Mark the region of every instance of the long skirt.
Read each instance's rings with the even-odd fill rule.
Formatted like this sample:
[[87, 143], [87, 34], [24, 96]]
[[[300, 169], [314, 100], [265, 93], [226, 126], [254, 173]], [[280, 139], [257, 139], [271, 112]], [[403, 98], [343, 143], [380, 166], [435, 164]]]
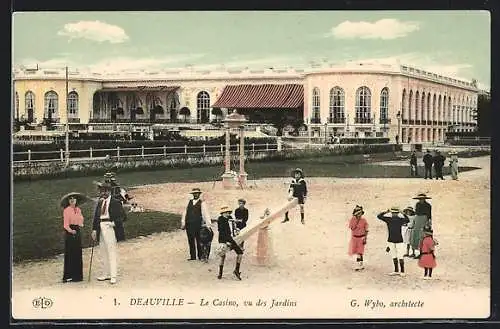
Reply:
[[410, 244], [411, 237], [412, 231], [412, 229], [407, 226], [402, 226], [402, 231], [403, 243], [406, 244]]
[[82, 255], [81, 238], [81, 234], [79, 226], [75, 225], [70, 225], [70, 228], [78, 232], [74, 235], [66, 231], [65, 238], [64, 268], [63, 281], [70, 279], [73, 281], [81, 281], [83, 278], [83, 266]]
[[426, 215], [417, 215], [414, 220], [415, 220], [413, 228], [411, 234], [410, 244], [413, 249], [418, 249], [419, 247], [420, 242], [423, 236], [423, 229], [426, 224], [427, 224], [428, 220]]
[[458, 164], [459, 163], [455, 162], [450, 165], [451, 173], [451, 175], [453, 180], [457, 180], [458, 178]]
[[352, 236], [350, 241], [348, 253], [350, 256], [355, 255], [363, 255], [364, 253], [365, 245], [363, 242], [364, 237], [356, 237]]

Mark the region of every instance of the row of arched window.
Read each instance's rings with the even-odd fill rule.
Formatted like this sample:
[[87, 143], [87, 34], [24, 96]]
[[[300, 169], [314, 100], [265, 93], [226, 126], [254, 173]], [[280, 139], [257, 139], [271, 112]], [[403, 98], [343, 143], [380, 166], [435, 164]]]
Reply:
[[[47, 91], [44, 96], [44, 118], [58, 118], [58, 114], [59, 98], [58, 94], [54, 91]], [[78, 117], [78, 108], [79, 96], [77, 92], [73, 91], [68, 93], [68, 107], [69, 117]], [[29, 116], [33, 116], [35, 110], [35, 106], [36, 102], [35, 95], [32, 91], [27, 91], [25, 94], [25, 111]], [[19, 108], [19, 96], [17, 91], [15, 95], [16, 99], [16, 110], [20, 109]]]
[[[59, 118], [59, 97], [57, 93], [51, 90], [45, 93], [44, 98], [44, 118]], [[197, 99], [196, 103], [198, 120], [208, 116], [210, 108], [210, 97], [209, 93], [205, 91], [202, 91], [197, 94]], [[71, 91], [68, 95], [68, 110], [70, 118], [78, 118], [79, 102], [79, 94], [75, 91]], [[29, 117], [33, 117], [36, 103], [35, 94], [31, 91], [27, 91], [25, 94], [25, 112]], [[161, 106], [161, 100], [156, 96], [153, 101], [148, 103], [154, 108]], [[117, 98], [112, 100], [110, 105], [112, 109], [120, 106], [121, 101]], [[94, 107], [100, 107], [100, 104], [104, 103], [103, 99], [94, 97]], [[19, 95], [17, 91], [15, 94], [15, 108], [17, 112], [19, 109]], [[139, 103], [136, 97], [133, 97], [132, 101], [128, 103], [134, 108], [139, 106]], [[178, 107], [178, 101], [174, 99], [171, 108], [175, 108]], [[107, 106], [104, 110], [107, 111]]]
[[[355, 123], [372, 123], [371, 106], [371, 92], [369, 88], [364, 85], [356, 90], [355, 115]], [[329, 114], [328, 123], [345, 123], [345, 93], [343, 89], [336, 86], [330, 90], [329, 97]], [[320, 123], [320, 92], [319, 88], [314, 88], [312, 96], [312, 114], [311, 123]], [[382, 88], [380, 96], [380, 120], [388, 120], [389, 98], [389, 92], [388, 88]]]
[[[431, 99], [431, 93], [422, 93], [410, 91], [408, 98], [406, 89], [404, 88], [402, 98], [402, 109], [401, 117], [404, 123], [408, 120], [428, 121], [468, 122], [472, 121], [473, 112], [476, 107], [476, 103], [471, 99], [463, 97], [458, 99], [449, 97], [434, 94]], [[355, 123], [372, 123], [371, 92], [368, 87], [363, 86], [356, 89], [355, 102]], [[329, 123], [345, 123], [345, 94], [342, 88], [336, 86], [330, 90], [329, 97]], [[381, 90], [380, 95], [379, 114], [380, 122], [388, 122], [389, 96], [389, 89], [386, 87]], [[315, 87], [312, 92], [312, 110], [311, 123], [320, 123], [320, 92], [319, 88]], [[431, 109], [431, 100], [432, 102], [432, 112]]]
[[415, 94], [412, 89], [408, 94], [406, 89], [403, 89], [402, 100], [402, 120], [421, 120], [444, 121], [456, 123], [461, 122], [472, 122], [473, 112], [477, 106], [476, 101], [468, 97], [454, 97], [434, 94], [416, 91]]

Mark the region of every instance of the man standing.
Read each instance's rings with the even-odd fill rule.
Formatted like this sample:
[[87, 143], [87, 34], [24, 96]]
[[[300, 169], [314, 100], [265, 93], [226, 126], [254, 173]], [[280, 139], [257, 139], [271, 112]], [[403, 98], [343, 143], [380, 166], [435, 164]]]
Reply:
[[423, 157], [423, 159], [425, 170], [425, 179], [429, 178], [432, 179], [432, 171], [433, 157], [430, 152], [431, 151], [427, 149], [426, 153]]
[[109, 280], [111, 284], [117, 283], [117, 260], [116, 247], [117, 241], [125, 240], [125, 236], [124, 232], [123, 223], [126, 219], [126, 215], [123, 209], [121, 202], [111, 196], [111, 190], [112, 186], [108, 183], [99, 183], [100, 195], [100, 199], [97, 204], [94, 215], [93, 224], [93, 230], [91, 234], [93, 240], [101, 243], [101, 251], [103, 258], [104, 266], [102, 275], [97, 278], [98, 281], [102, 281]]
[[192, 197], [181, 217], [181, 228], [186, 230], [190, 254], [188, 261], [196, 260], [197, 256], [201, 261], [203, 256], [200, 240], [200, 228], [210, 222], [210, 216], [205, 203], [200, 198], [202, 191], [198, 188], [193, 188], [191, 192]]
[[412, 151], [410, 158], [410, 163], [411, 175], [412, 177], [416, 177], [418, 176], [417, 161], [417, 156], [415, 151]]
[[394, 271], [388, 275], [396, 275], [405, 276], [404, 261], [404, 251], [405, 247], [403, 242], [402, 229], [402, 225], [409, 223], [409, 219], [407, 215], [400, 213], [399, 207], [392, 207], [391, 209], [380, 213], [377, 216], [378, 219], [384, 221], [387, 225], [388, 233], [388, 237], [387, 241], [389, 244], [386, 249], [387, 253], [388, 252], [392, 251], [392, 255], [394, 267]]
[[436, 150], [435, 153], [435, 157], [434, 155], [433, 161], [435, 172], [435, 174], [436, 180], [440, 179], [444, 180], [442, 170], [444, 166], [445, 160], [446, 158], [441, 154], [439, 150]]
[[[236, 231], [234, 235], [238, 235], [239, 231], [246, 227], [249, 215], [248, 209], [246, 207], [245, 209], [246, 200], [242, 199], [238, 199], [239, 207], [234, 210], [234, 214], [235, 220]], [[244, 241], [243, 243], [242, 241], [241, 246], [243, 249]]]

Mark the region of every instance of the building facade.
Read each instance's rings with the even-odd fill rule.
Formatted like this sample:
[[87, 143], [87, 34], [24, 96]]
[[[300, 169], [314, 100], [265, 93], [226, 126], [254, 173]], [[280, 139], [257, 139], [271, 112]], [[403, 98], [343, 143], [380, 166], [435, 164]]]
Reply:
[[[146, 125], [155, 123], [172, 124], [205, 124], [222, 119], [232, 109], [269, 111], [296, 110], [301, 115], [309, 136], [324, 136], [335, 135], [357, 137], [385, 136], [405, 142], [439, 142], [444, 140], [446, 131], [472, 131], [475, 127], [474, 113], [477, 109], [477, 98], [479, 91], [475, 82], [463, 81], [403, 65], [387, 65], [363, 63], [312, 67], [301, 69], [230, 70], [200, 71], [189, 69], [152, 72], [126, 72], [112, 74], [70, 71], [66, 80], [65, 70], [14, 69], [13, 116], [37, 125], [47, 117], [60, 126], [68, 122], [81, 128], [105, 123], [124, 124], [142, 123]], [[64, 97], [68, 83], [68, 96]]]

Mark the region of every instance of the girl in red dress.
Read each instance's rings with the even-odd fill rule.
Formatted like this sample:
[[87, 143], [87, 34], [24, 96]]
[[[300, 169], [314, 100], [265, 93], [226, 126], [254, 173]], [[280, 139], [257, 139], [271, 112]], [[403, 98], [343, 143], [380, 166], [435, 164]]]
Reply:
[[364, 214], [363, 208], [357, 205], [353, 211], [353, 216], [349, 222], [349, 227], [351, 231], [351, 238], [349, 248], [349, 255], [351, 256], [356, 255], [356, 259], [357, 267], [354, 268], [357, 271], [364, 269], [363, 262], [363, 256], [366, 243], [367, 239], [368, 229], [368, 224], [366, 220], [362, 215]]
[[433, 270], [437, 265], [435, 258], [434, 250], [436, 245], [437, 245], [437, 241], [433, 237], [433, 231], [430, 227], [426, 226], [423, 231], [424, 236], [420, 243], [420, 254], [418, 264], [420, 267], [424, 268], [424, 279], [431, 279]]

